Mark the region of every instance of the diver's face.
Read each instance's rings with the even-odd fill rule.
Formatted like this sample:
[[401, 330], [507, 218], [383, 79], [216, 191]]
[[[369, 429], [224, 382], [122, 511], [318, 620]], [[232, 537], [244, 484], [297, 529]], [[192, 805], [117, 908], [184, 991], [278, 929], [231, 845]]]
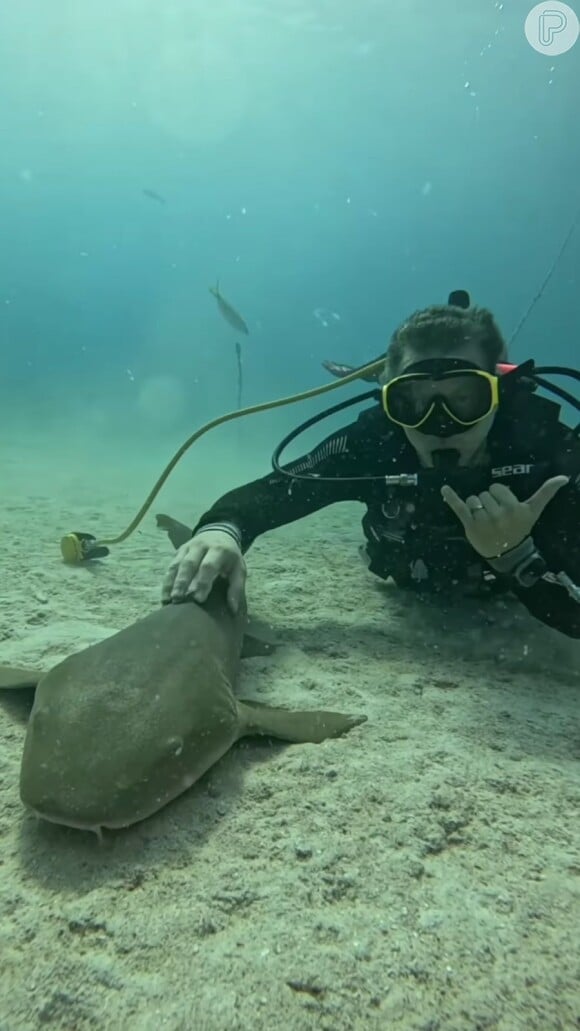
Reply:
[[[459, 432], [443, 438], [426, 434], [417, 429], [404, 428], [405, 435], [416, 452], [423, 467], [434, 467], [433, 451], [449, 449], [459, 453], [458, 466], [476, 465], [486, 461], [486, 441], [494, 421], [496, 412], [492, 412], [486, 418], [463, 431], [458, 427]], [[442, 354], [438, 357], [460, 358], [477, 365], [482, 369], [486, 368], [485, 356], [477, 345], [468, 345], [453, 354]], [[421, 360], [421, 356], [409, 348], [405, 358], [405, 368]]]

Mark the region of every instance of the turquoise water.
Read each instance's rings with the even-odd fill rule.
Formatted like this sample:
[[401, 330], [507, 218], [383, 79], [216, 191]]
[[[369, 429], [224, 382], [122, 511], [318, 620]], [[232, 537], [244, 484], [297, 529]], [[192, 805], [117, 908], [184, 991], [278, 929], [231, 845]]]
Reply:
[[[508, 339], [526, 313], [511, 359], [578, 365], [580, 228], [571, 233], [580, 205], [580, 42], [559, 57], [535, 51], [523, 32], [529, 4], [497, 0], [374, 2], [264, 0], [4, 0], [0, 19], [0, 665], [42, 671], [159, 608], [161, 579], [174, 552], [152, 516], [165, 511], [191, 526], [222, 492], [268, 470], [272, 449], [292, 426], [327, 406], [324, 398], [217, 429], [185, 458], [135, 534], [102, 562], [64, 565], [58, 548], [61, 534], [79, 530], [108, 538], [124, 531], [172, 453], [195, 428], [227, 411], [330, 382], [323, 360], [358, 364], [377, 356], [403, 318], [461, 288], [493, 312]], [[358, 557], [361, 509], [354, 504], [331, 508], [257, 541], [248, 556], [250, 610], [275, 628], [279, 651], [244, 663], [239, 690], [268, 704], [364, 713], [369, 720], [343, 740], [292, 747], [250, 741], [232, 749], [195, 787], [150, 819], [104, 839], [36, 820], [20, 804], [19, 771], [31, 696], [0, 691], [0, 1031], [310, 1031], [566, 1031], [578, 1025], [578, 643], [542, 626], [518, 606], [418, 607], [391, 584], [375, 583]], [[241, 335], [222, 317], [209, 288], [216, 282], [250, 329]], [[299, 453], [353, 414], [311, 430], [289, 450]], [[360, 391], [360, 384], [331, 395], [333, 402]]]
[[[534, 51], [523, 34], [527, 4], [483, 2], [458, 10], [456, 4], [409, 3], [392, 8], [382, 3], [217, 3], [104, 2], [24, 0], [0, 10], [0, 52], [2, 233], [0, 243], [0, 396], [5, 420], [26, 414], [50, 422], [117, 432], [128, 424], [141, 434], [178, 433], [236, 404], [235, 332], [220, 318], [208, 289], [218, 277], [224, 294], [246, 319], [251, 333], [243, 339], [244, 401], [250, 403], [324, 382], [323, 358], [360, 362], [378, 353], [397, 323], [416, 308], [445, 299], [449, 290], [461, 287], [494, 311], [508, 336], [542, 281], [580, 204], [577, 99], [580, 92], [579, 47], [555, 58]], [[518, 341], [514, 356], [571, 361], [576, 357], [579, 234], [575, 235]], [[256, 447], [296, 420], [296, 410], [266, 417], [248, 432]]]

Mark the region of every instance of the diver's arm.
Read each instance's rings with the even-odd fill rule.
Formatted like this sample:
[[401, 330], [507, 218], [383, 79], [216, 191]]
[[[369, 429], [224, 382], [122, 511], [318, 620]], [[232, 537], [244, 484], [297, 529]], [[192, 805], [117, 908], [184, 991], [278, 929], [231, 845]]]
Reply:
[[[201, 517], [193, 531], [193, 535], [210, 528], [223, 530], [236, 539], [245, 554], [254, 540], [263, 533], [288, 524], [334, 503], [351, 500], [364, 500], [361, 489], [365, 485], [346, 481], [339, 478], [365, 476], [365, 460], [372, 459], [372, 440], [370, 450], [364, 411], [357, 421], [328, 437], [310, 453], [284, 467], [290, 472], [307, 473], [314, 477], [310, 480], [291, 479], [274, 472], [225, 494]], [[337, 477], [334, 482], [316, 482], [315, 475], [322, 477]]]
[[241, 549], [242, 539], [241, 531], [235, 523], [223, 522], [211, 522], [203, 525], [199, 525], [193, 532], [196, 536], [208, 531], [217, 531], [225, 533], [233, 539]]
[[[543, 623], [572, 638], [580, 638], [580, 498], [579, 490], [572, 484], [554, 498], [536, 525], [533, 536], [502, 559], [504, 569], [500, 569], [497, 562], [488, 563], [498, 574], [506, 576], [512, 590], [532, 615]], [[506, 568], [510, 561], [510, 554], [514, 559], [514, 569]]]
[[543, 623], [572, 638], [580, 638], [580, 574], [574, 582], [566, 573], [567, 582], [556, 579], [561, 574], [555, 574], [550, 571], [532, 587], [524, 588], [518, 585], [513, 587], [513, 591], [532, 615]]

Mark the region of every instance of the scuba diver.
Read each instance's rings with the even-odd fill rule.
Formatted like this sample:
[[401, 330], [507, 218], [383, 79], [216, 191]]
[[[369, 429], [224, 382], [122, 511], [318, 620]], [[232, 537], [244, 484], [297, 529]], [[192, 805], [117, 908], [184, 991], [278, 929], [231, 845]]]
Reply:
[[[244, 594], [246, 575], [245, 556], [253, 541], [262, 534], [341, 501], [360, 501], [366, 508], [362, 521], [364, 557], [371, 572], [383, 580], [391, 578], [400, 588], [451, 595], [512, 592], [536, 619], [570, 637], [580, 638], [580, 441], [575, 431], [560, 421], [561, 405], [534, 392], [543, 385], [532, 360], [517, 366], [508, 364], [507, 346], [490, 310], [472, 305], [464, 291], [456, 291], [447, 303], [415, 312], [395, 330], [387, 350], [379, 388], [341, 404], [307, 422], [284, 440], [273, 456], [274, 472], [224, 495], [198, 520], [191, 539], [179, 548], [162, 584], [162, 600], [165, 604], [191, 597], [203, 604], [218, 576], [228, 581], [228, 605], [235, 611]], [[326, 416], [367, 398], [372, 400], [355, 421], [336, 431], [304, 457], [282, 467], [278, 460], [281, 451], [300, 432]], [[563, 389], [548, 384], [552, 392], [580, 407]], [[579, 379], [575, 370], [560, 370]]]

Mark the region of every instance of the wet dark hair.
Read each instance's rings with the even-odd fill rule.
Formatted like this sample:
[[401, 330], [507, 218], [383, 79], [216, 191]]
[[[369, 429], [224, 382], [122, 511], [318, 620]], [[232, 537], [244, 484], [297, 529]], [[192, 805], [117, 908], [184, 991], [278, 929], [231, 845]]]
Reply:
[[380, 378], [384, 382], [400, 374], [406, 363], [407, 351], [412, 351], [417, 360], [446, 355], [452, 356], [468, 344], [473, 344], [479, 347], [483, 355], [485, 371], [494, 372], [497, 363], [507, 359], [507, 346], [491, 312], [484, 308], [474, 306], [466, 309], [448, 305], [436, 305], [415, 312], [394, 331], [387, 350], [384, 375]]

